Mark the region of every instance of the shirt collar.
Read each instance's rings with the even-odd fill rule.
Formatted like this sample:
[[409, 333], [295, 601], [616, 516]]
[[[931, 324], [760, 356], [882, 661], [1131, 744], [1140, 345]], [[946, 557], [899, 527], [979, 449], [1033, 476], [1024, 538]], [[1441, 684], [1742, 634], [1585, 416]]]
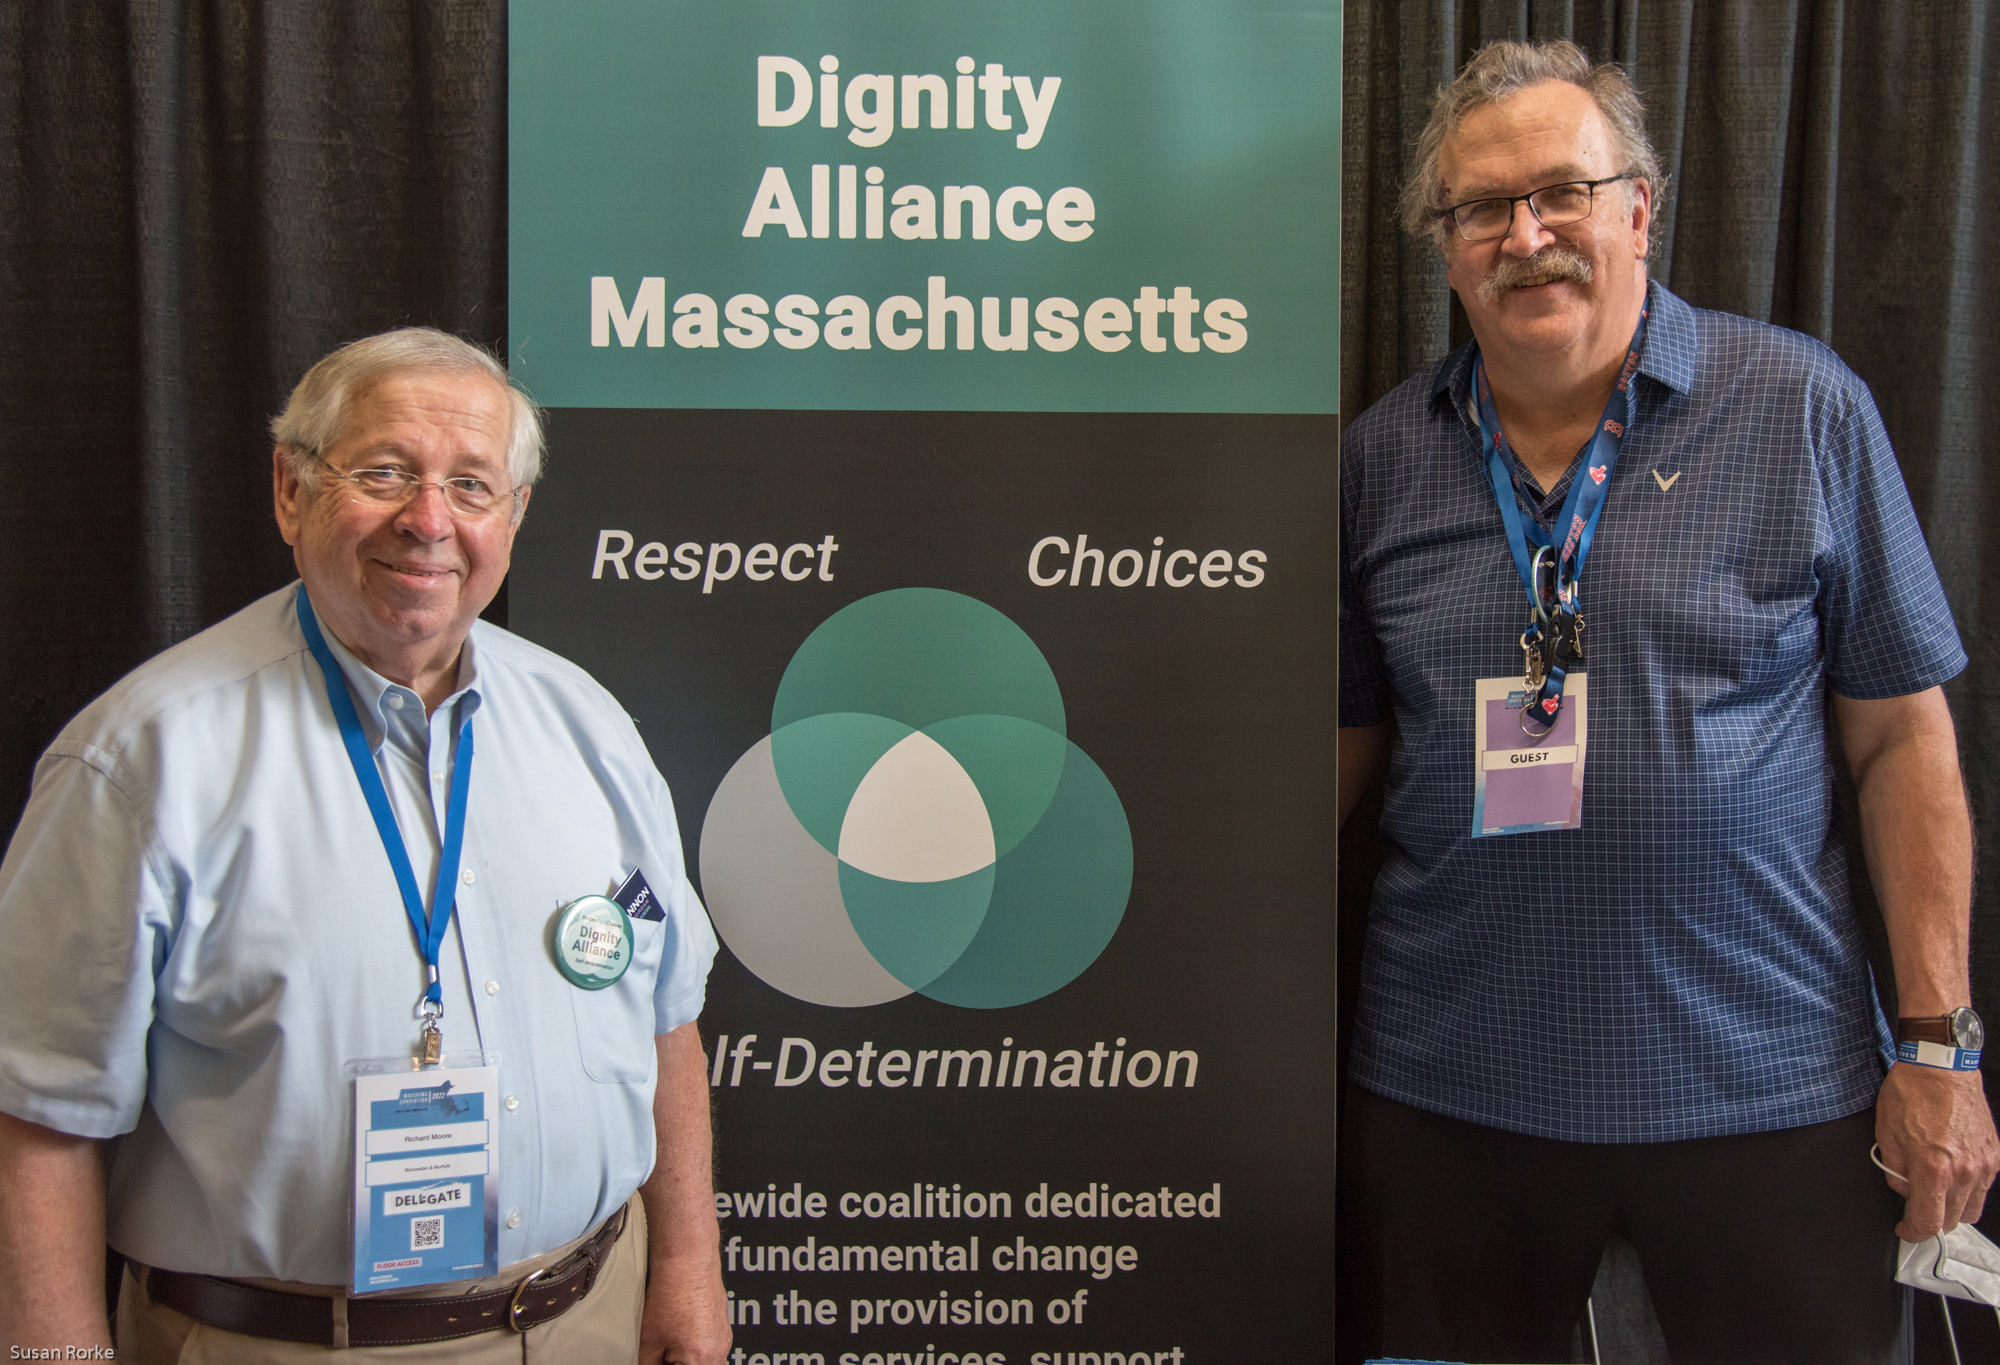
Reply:
[[[371, 751], [379, 751], [386, 740], [391, 716], [407, 717], [422, 727], [423, 699], [412, 689], [380, 675], [354, 655], [322, 622], [320, 632], [346, 680]], [[469, 719], [481, 704], [476, 647], [469, 633], [460, 654], [454, 691], [440, 704], [440, 711], [456, 707], [459, 722]]]
[[[1690, 393], [1695, 377], [1697, 345], [1694, 309], [1655, 280], [1648, 283], [1648, 324], [1638, 372], [1683, 395]], [[1431, 402], [1447, 397], [1453, 408], [1468, 415], [1473, 367], [1477, 352], [1476, 340], [1461, 347], [1441, 361], [1432, 385]]]
[[1690, 394], [1695, 381], [1698, 343], [1694, 308], [1654, 280], [1649, 286], [1649, 316], [1646, 342], [1638, 372], [1663, 384], [1682, 396]]

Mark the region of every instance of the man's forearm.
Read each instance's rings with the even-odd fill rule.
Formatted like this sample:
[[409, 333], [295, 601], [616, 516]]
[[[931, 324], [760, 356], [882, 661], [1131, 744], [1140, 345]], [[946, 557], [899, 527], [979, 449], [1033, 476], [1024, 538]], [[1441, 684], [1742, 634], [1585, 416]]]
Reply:
[[98, 1143], [0, 1114], [0, 1287], [0, 1343], [25, 1347], [110, 1346], [104, 1299], [104, 1184]]
[[[1900, 1017], [1935, 1017], [1969, 1002], [1968, 955], [1972, 838], [1950, 714], [1940, 689], [1910, 696], [1864, 702], [1835, 696], [1833, 708], [1856, 784], [1864, 850], [1890, 941]], [[1918, 1242], [1964, 1221], [1977, 1221], [2000, 1160], [2000, 1143], [1977, 1075], [1900, 1062], [1891, 1068], [1876, 1101], [1876, 1135], [1893, 1187], [1906, 1198], [1906, 1212], [1896, 1231], [1905, 1241]]]
[[658, 1360], [703, 1365], [724, 1360], [731, 1339], [718, 1253], [719, 1233], [714, 1204], [711, 1131], [706, 1061], [694, 1023], [656, 1037], [659, 1065], [654, 1111], [658, 1148], [655, 1170], [640, 1191], [647, 1215], [650, 1273], [642, 1361], [649, 1365]]
[[1864, 855], [1889, 937], [1900, 1016], [1931, 1017], [1969, 1003], [1968, 947], [1973, 834], [1956, 752], [1955, 730], [1940, 690], [1916, 695], [1863, 703], [1836, 697], [1835, 711], [1856, 784]]

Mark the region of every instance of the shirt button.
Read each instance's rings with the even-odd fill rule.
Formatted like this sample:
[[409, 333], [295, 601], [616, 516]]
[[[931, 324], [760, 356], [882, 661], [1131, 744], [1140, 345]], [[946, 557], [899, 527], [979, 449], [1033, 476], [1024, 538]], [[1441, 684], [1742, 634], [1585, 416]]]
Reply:
[[441, 772], [432, 772], [431, 779], [434, 785], [442, 785], [444, 781], [444, 774]]
[[497, 996], [500, 990], [500, 986], [497, 980], [489, 980], [484, 983], [484, 992], [490, 996]]
[[518, 1228], [522, 1220], [520, 1212], [517, 1208], [509, 1212], [506, 1221], [506, 1226], [510, 1229]]
[[392, 709], [401, 710], [404, 705], [404, 700], [400, 694], [390, 693], [387, 698], [387, 703]]
[[474, 871], [470, 869], [465, 869], [462, 874], [462, 881], [468, 885], [475, 883], [476, 878]]
[[503, 1101], [504, 1108], [509, 1112], [515, 1111], [519, 1108], [520, 1102], [518, 1096], [509, 1094]]

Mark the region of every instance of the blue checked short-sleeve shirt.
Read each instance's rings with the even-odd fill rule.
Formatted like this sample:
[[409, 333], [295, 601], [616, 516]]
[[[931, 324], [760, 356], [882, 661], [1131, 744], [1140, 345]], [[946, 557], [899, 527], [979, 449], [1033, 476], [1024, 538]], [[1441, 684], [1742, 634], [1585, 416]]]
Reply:
[[1504, 1129], [1565, 1140], [1638, 1143], [1773, 1129], [1844, 1117], [1870, 1105], [1882, 1078], [1876, 1005], [1860, 927], [1849, 901], [1827, 730], [1827, 688], [1860, 700], [1917, 693], [1954, 676], [1967, 662], [1886, 435], [1866, 387], [1824, 345], [1797, 333], [1690, 306], [1655, 283], [1634, 415], [1580, 588], [1588, 628], [1589, 746], [1581, 829], [1473, 839], [1474, 679], [1520, 674], [1527, 610], [1468, 407], [1472, 346], [1409, 379], [1350, 426], [1342, 446], [1341, 725], [1397, 724], [1382, 826], [1386, 860], [1373, 894], [1351, 1077], [1370, 1090], [1424, 1109]]

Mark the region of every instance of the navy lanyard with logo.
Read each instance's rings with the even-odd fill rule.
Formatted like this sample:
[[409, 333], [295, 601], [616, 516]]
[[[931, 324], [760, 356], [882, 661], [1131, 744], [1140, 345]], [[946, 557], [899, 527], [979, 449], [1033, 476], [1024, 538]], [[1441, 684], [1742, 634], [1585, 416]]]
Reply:
[[[1565, 534], [1559, 549], [1551, 533], [1521, 514], [1504, 448], [1504, 438], [1482, 359], [1475, 359], [1473, 381], [1484, 454], [1510, 548], [1531, 607], [1531, 621], [1519, 640], [1525, 656], [1525, 688], [1529, 695], [1521, 711], [1521, 729], [1536, 740], [1553, 731], [1560, 715], [1567, 671], [1584, 660], [1584, 621], [1580, 609], [1579, 582], [1636, 402], [1633, 379], [1643, 347], [1648, 315], [1643, 308], [1618, 380], [1556, 524]], [[1528, 728], [1531, 714], [1538, 729]]]
[[427, 1065], [440, 1062], [443, 1044], [438, 1022], [443, 1013], [438, 964], [441, 945], [455, 907], [455, 887], [461, 855], [473, 754], [472, 722], [469, 714], [459, 729], [443, 839], [428, 914], [399, 827], [338, 663], [324, 639], [303, 583], [297, 594], [297, 615], [308, 644], [320, 668], [350, 762], [358, 780], [390, 862], [426, 968], [427, 985], [419, 1007], [424, 1018], [422, 1062]]

